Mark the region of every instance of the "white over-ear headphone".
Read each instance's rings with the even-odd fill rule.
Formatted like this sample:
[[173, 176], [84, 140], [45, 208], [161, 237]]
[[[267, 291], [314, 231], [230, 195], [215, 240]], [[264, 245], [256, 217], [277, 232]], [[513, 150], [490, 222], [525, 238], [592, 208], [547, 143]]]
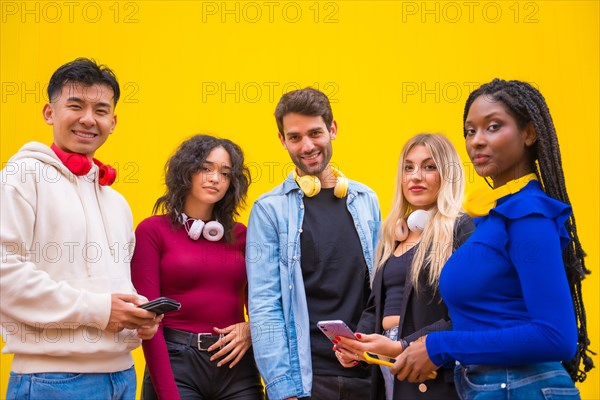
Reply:
[[[219, 241], [224, 235], [224, 227], [217, 221], [210, 221], [206, 223], [200, 219], [196, 219], [188, 217], [185, 213], [181, 213], [182, 218], [184, 227], [190, 238], [194, 240], [198, 240], [201, 234], [206, 240], [213, 241]], [[187, 223], [192, 220], [191, 224]]]
[[396, 236], [396, 240], [401, 241], [405, 241], [409, 234], [409, 231], [416, 232], [422, 232], [430, 219], [433, 212], [419, 209], [414, 211], [409, 214], [408, 218], [401, 218], [397, 221], [396, 226], [395, 232]]

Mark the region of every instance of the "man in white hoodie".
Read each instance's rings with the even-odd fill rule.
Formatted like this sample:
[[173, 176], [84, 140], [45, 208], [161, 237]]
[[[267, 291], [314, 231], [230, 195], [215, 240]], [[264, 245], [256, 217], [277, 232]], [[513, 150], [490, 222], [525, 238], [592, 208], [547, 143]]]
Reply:
[[155, 334], [160, 319], [153, 313], [136, 307], [148, 300], [136, 294], [131, 282], [129, 259], [135, 243], [131, 210], [123, 197], [108, 186], [114, 180], [115, 171], [93, 158], [97, 149], [104, 144], [116, 125], [115, 107], [119, 98], [119, 85], [112, 71], [88, 59], [79, 58], [62, 66], [53, 74], [48, 87], [49, 103], [43, 107], [44, 120], [53, 127], [54, 144], [50, 147], [36, 142], [27, 143], [8, 162], [0, 175], [0, 230], [1, 252], [0, 283], [0, 321], [4, 343], [3, 352], [14, 354], [6, 398], [53, 399], [135, 399], [136, 385], [131, 350]]

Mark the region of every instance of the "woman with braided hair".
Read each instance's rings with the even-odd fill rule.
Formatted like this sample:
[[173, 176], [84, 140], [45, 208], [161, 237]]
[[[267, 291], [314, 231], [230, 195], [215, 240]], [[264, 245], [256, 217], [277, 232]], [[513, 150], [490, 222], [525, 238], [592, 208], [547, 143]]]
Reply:
[[475, 218], [476, 231], [449, 259], [440, 276], [440, 292], [453, 320], [452, 331], [433, 332], [410, 345], [398, 358], [392, 370], [400, 380], [421, 381], [432, 371], [449, 362], [456, 362], [455, 381], [457, 390], [462, 399], [574, 399], [580, 397], [574, 381], [582, 382], [593, 365], [589, 355], [586, 317], [581, 292], [581, 281], [589, 271], [584, 267], [584, 257], [566, 188], [557, 137], [547, 104], [540, 92], [525, 82], [494, 79], [471, 93], [466, 104], [463, 119], [467, 152], [479, 176], [492, 178], [494, 190], [466, 197], [465, 210]]

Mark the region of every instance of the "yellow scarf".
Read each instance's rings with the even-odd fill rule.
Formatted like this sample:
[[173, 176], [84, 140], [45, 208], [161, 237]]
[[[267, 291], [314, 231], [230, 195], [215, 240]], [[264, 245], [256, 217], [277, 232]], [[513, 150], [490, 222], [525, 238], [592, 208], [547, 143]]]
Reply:
[[495, 207], [497, 200], [505, 196], [516, 193], [528, 184], [532, 180], [537, 180], [537, 176], [533, 173], [532, 173], [508, 182], [504, 185], [490, 191], [488, 188], [478, 189], [468, 193], [462, 206], [471, 217], [478, 217], [487, 215], [491, 209]]

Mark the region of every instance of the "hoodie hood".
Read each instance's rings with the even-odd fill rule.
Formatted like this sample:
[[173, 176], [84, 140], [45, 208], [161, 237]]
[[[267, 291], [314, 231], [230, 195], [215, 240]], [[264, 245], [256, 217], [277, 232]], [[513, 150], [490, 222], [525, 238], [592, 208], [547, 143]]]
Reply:
[[70, 180], [76, 179], [76, 177], [62, 162], [50, 147], [42, 143], [33, 141], [26, 144], [8, 161], [13, 162], [26, 159], [34, 159], [38, 160], [44, 164], [50, 165], [57, 169], [61, 174]]

